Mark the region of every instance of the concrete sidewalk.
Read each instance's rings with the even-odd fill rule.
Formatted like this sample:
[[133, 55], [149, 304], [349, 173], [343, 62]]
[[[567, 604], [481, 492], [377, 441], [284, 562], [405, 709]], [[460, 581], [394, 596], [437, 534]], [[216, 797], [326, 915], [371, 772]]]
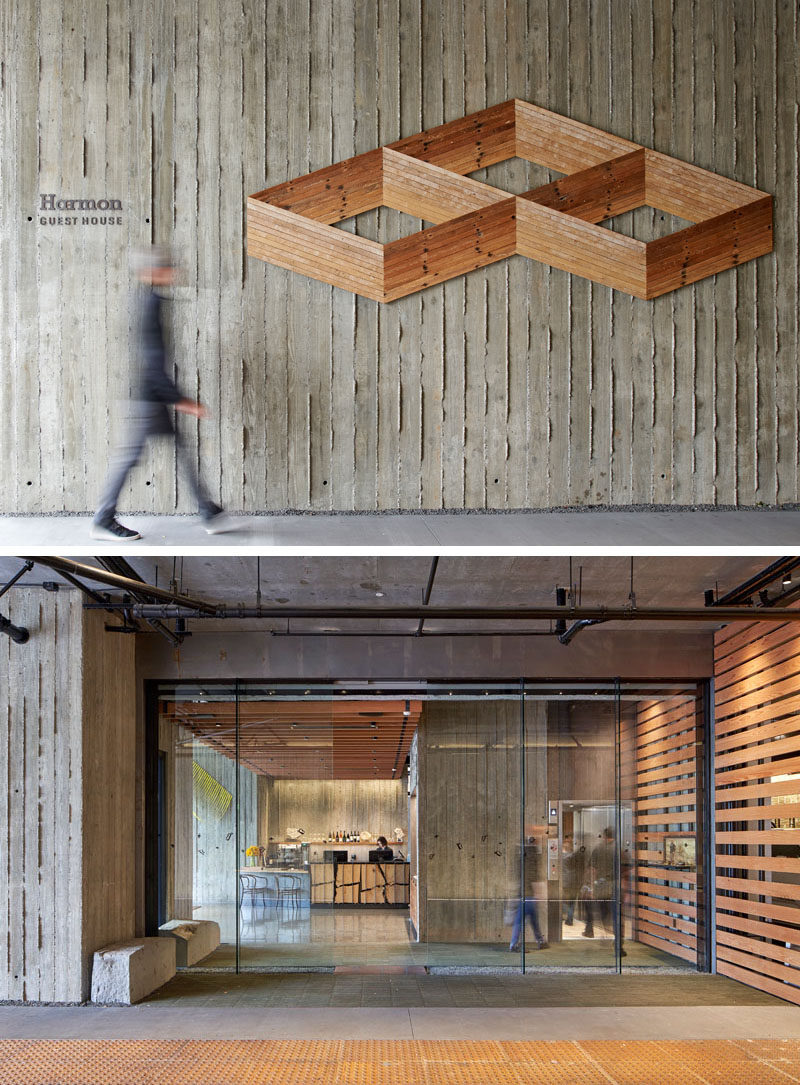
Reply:
[[233, 515], [234, 531], [209, 536], [196, 516], [121, 515], [121, 521], [143, 533], [141, 541], [104, 543], [90, 538], [89, 516], [0, 516], [0, 550], [16, 553], [134, 553], [160, 549], [200, 550], [242, 548], [300, 548], [304, 552], [331, 547], [367, 551], [391, 548], [418, 548], [424, 551], [473, 548], [568, 548], [574, 554], [582, 548], [617, 547], [627, 552], [639, 547], [661, 550], [667, 548], [710, 549], [758, 547], [762, 551], [800, 553], [800, 509], [645, 509], [519, 512], [306, 514]]
[[463, 1008], [422, 1007], [350, 1008], [293, 1007], [289, 1008], [241, 1007], [167, 1007], [146, 1003], [132, 1007], [0, 1007], [0, 1039], [153, 1039], [238, 1040], [256, 1039], [335, 1040], [405, 1040], [665, 1040], [800, 1039], [800, 1008], [786, 1005], [764, 1006], [639, 1007]]

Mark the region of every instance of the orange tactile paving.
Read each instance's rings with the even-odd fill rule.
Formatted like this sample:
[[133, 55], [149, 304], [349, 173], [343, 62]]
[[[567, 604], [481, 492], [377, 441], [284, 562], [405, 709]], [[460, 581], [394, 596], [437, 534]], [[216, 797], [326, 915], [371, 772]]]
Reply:
[[772, 1085], [776, 1082], [800, 1082], [800, 1041], [772, 1040], [746, 1041], [388, 1041], [322, 1041], [0, 1040], [0, 1085], [326, 1085], [580, 1085], [597, 1082], [613, 1085], [712, 1085]]

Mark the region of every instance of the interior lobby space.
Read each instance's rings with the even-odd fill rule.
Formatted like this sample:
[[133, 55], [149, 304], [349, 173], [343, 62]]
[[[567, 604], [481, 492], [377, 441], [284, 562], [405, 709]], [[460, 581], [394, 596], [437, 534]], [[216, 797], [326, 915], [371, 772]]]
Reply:
[[[632, 776], [635, 721], [650, 719], [652, 729], [678, 724], [683, 746], [701, 732], [702, 696], [696, 684], [544, 683], [391, 683], [387, 689], [345, 680], [326, 684], [160, 683], [152, 693], [158, 704], [161, 839], [159, 925], [189, 916], [218, 924], [221, 944], [196, 967], [276, 970], [384, 967], [440, 971], [563, 968], [698, 968], [695, 929], [667, 929], [659, 917], [657, 884], [667, 878], [684, 899], [703, 893], [704, 860], [697, 861], [695, 766], [682, 763], [680, 802], [687, 816], [639, 845], [653, 882], [635, 878]], [[445, 786], [448, 779], [460, 780], [457, 793]]]
[[[769, 555], [464, 557], [207, 556], [0, 558], [2, 777], [0, 887], [8, 918], [0, 933], [0, 1081], [21, 1081], [26, 1055], [52, 1061], [50, 1081], [79, 1080], [86, 1068], [127, 1058], [128, 1077], [140, 1056], [176, 1082], [196, 1062], [232, 1076], [255, 1059], [275, 1059], [275, 1080], [360, 1080], [392, 1073], [411, 1080], [543, 1080], [544, 1064], [560, 1080], [685, 1080], [793, 1080], [800, 1041], [800, 829], [800, 724], [800, 558]], [[318, 1066], [300, 1065], [320, 1043]], [[646, 1063], [663, 1076], [635, 1077]]]

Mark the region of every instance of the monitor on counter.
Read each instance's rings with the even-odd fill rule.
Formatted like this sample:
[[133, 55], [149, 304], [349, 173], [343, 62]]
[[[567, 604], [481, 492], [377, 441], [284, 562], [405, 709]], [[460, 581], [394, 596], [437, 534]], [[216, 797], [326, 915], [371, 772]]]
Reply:
[[323, 853], [323, 860], [327, 862], [347, 863], [348, 859], [348, 853], [346, 849], [340, 850], [325, 849]]

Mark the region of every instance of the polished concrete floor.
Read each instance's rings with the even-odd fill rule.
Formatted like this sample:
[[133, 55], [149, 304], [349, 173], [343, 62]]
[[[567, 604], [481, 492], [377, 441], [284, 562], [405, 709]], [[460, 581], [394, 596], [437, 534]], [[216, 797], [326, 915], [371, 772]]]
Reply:
[[314, 549], [319, 547], [352, 548], [372, 551], [377, 547], [419, 548], [426, 551], [470, 547], [569, 547], [573, 552], [582, 547], [613, 546], [629, 551], [633, 547], [661, 548], [753, 547], [792, 551], [800, 537], [800, 509], [697, 509], [677, 507], [600, 510], [442, 513], [289, 514], [233, 517], [234, 530], [224, 534], [209, 536], [196, 516], [119, 515], [121, 520], [140, 531], [144, 538], [130, 543], [106, 543], [89, 539], [89, 516], [0, 516], [0, 550], [27, 553], [119, 553], [122, 548], [133, 553], [152, 548], [198, 549], [241, 547]]
[[123, 1040], [291, 1040], [302, 1042], [354, 1040], [431, 1041], [486, 1039], [500, 1041], [693, 1041], [783, 1039], [800, 1040], [800, 1009], [723, 977], [699, 975], [663, 976], [466, 976], [242, 975], [194, 975], [184, 972], [148, 1001], [132, 1007], [66, 1007], [0, 1006], [0, 1039]]
[[[523, 965], [521, 949], [511, 952], [508, 943], [416, 942], [406, 909], [384, 909], [293, 907], [245, 902], [239, 915], [235, 904], [219, 904], [196, 908], [193, 918], [218, 922], [222, 941], [220, 948], [198, 964], [202, 970], [236, 968], [236, 921], [239, 916], [239, 968], [273, 970], [355, 968], [426, 968], [432, 970], [459, 970], [520, 971]], [[612, 933], [598, 924], [592, 940], [581, 936], [583, 925], [577, 918], [574, 924], [550, 933], [551, 943], [540, 951], [527, 930], [524, 966], [526, 970], [587, 969], [612, 970], [616, 966]], [[692, 966], [684, 960], [638, 942], [627, 941], [622, 965], [626, 971], [665, 969], [672, 971], [693, 971]]]
[[184, 1007], [228, 1009], [236, 1007], [374, 1008], [383, 1007], [470, 1009], [573, 1008], [692, 1006], [784, 1006], [779, 999], [724, 977], [696, 974], [528, 974], [491, 974], [449, 975], [366, 973], [220, 974], [185, 970], [147, 999], [145, 1004], [174, 1008]]

